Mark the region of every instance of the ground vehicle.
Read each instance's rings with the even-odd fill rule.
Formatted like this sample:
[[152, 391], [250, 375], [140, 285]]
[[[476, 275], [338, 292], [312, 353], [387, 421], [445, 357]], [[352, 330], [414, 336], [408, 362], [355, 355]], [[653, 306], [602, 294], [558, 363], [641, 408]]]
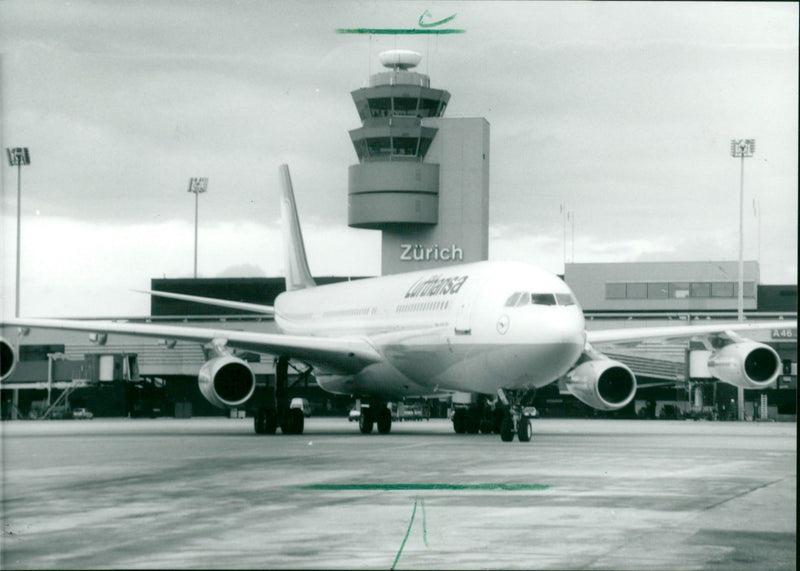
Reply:
[[85, 408], [77, 408], [72, 411], [72, 419], [92, 419], [94, 415], [92, 412]]

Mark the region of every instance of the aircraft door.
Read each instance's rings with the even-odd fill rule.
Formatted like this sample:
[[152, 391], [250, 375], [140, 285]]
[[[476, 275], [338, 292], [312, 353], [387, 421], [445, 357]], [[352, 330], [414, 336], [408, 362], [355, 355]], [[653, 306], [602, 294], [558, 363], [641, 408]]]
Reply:
[[454, 327], [456, 335], [471, 335], [472, 331], [472, 312], [475, 300], [479, 291], [476, 283], [470, 283], [466, 289], [462, 291], [456, 300], [458, 305]]

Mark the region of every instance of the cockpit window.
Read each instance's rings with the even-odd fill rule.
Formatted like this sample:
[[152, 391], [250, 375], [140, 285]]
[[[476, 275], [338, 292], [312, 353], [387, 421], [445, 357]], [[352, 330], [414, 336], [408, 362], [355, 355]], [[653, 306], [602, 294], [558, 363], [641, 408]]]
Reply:
[[556, 305], [556, 299], [554, 294], [546, 293], [533, 293], [532, 296], [533, 304], [538, 305]]
[[550, 306], [559, 305], [565, 306], [578, 304], [572, 295], [568, 293], [557, 293], [559, 294], [545, 293], [515, 292], [509, 297], [505, 303], [505, 307], [519, 307], [526, 306], [531, 304], [536, 305]]
[[556, 297], [558, 304], [563, 306], [576, 305], [576, 301], [572, 295], [568, 293], [556, 293]]
[[523, 292], [518, 299], [516, 303], [516, 307], [524, 306], [526, 305], [530, 305], [531, 301], [531, 294], [528, 292]]

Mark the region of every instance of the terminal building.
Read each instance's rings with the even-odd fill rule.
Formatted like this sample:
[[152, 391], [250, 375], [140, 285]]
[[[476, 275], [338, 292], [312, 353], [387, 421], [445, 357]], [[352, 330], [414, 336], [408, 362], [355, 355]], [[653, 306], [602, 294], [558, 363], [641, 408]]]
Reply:
[[[415, 71], [420, 55], [397, 49], [380, 55], [385, 70], [370, 77], [369, 86], [351, 92], [362, 125], [349, 132], [359, 162], [348, 167], [348, 225], [382, 232], [382, 271], [384, 275], [485, 260], [489, 253], [489, 123], [483, 118], [444, 118], [451, 94], [430, 85], [430, 77]], [[197, 373], [207, 357], [198, 344], [120, 336], [95, 336], [88, 340], [85, 334], [35, 330], [20, 338], [13, 329], [0, 334], [19, 346], [20, 364], [1, 388], [2, 418], [51, 417], [67, 409], [67, 404], [89, 408], [101, 416], [228, 414], [209, 405], [197, 387]], [[738, 299], [738, 264], [734, 262], [652, 262], [638, 263], [567, 264], [563, 278], [573, 290], [586, 315], [588, 329], [737, 320]], [[692, 366], [692, 353], [701, 349], [686, 341], [600, 347], [601, 351], [631, 367], [641, 384], [634, 403], [613, 415], [669, 418], [688, 414], [725, 419], [738, 405], [736, 388], [710, 380]], [[744, 392], [749, 418], [796, 419], [796, 329], [762, 331], [752, 339], [772, 345], [784, 361], [784, 372], [772, 389]], [[150, 315], [126, 320], [276, 332], [274, 321], [262, 315], [154, 297]], [[270, 305], [284, 289], [284, 278], [153, 279], [150, 289]], [[743, 300], [747, 321], [797, 319], [797, 285], [761, 285], [758, 262], [749, 261], [744, 264]], [[323, 393], [301, 365], [294, 373], [294, 392], [310, 399], [314, 414], [345, 414], [351, 404], [349, 398]], [[544, 415], [599, 415], [554, 384], [539, 391], [535, 404]], [[240, 354], [253, 367], [260, 390], [268, 390], [276, 371], [269, 355]], [[433, 405], [433, 413], [445, 414], [447, 402]], [[319, 284], [356, 278], [315, 278]]]

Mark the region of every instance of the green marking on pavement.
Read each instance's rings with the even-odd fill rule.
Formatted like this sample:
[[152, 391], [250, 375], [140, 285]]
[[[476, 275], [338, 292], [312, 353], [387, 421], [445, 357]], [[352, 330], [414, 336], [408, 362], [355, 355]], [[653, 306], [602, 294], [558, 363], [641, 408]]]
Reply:
[[423, 540], [426, 548], [429, 548], [427, 537], [427, 533], [426, 514], [425, 509], [424, 498], [420, 498], [420, 504], [422, 509], [423, 519]]
[[406, 533], [399, 549], [397, 553], [394, 561], [390, 569], [394, 570], [402, 554], [404, 548], [408, 539], [410, 532], [412, 528], [417, 508], [418, 500], [415, 500], [412, 513]]
[[415, 28], [409, 29], [379, 28], [338, 28], [334, 31], [338, 34], [351, 34], [374, 35], [432, 35], [455, 34], [462, 34], [467, 31], [463, 29], [432, 29], [428, 28], [420, 29]]
[[536, 484], [510, 483], [453, 484], [437, 483], [378, 483], [372, 484], [356, 483], [344, 484], [314, 484], [297, 487], [298, 489], [309, 490], [339, 491], [356, 490], [360, 491], [381, 490], [405, 490], [409, 491], [446, 490], [472, 490], [495, 491], [540, 491], [548, 489], [548, 485]]

